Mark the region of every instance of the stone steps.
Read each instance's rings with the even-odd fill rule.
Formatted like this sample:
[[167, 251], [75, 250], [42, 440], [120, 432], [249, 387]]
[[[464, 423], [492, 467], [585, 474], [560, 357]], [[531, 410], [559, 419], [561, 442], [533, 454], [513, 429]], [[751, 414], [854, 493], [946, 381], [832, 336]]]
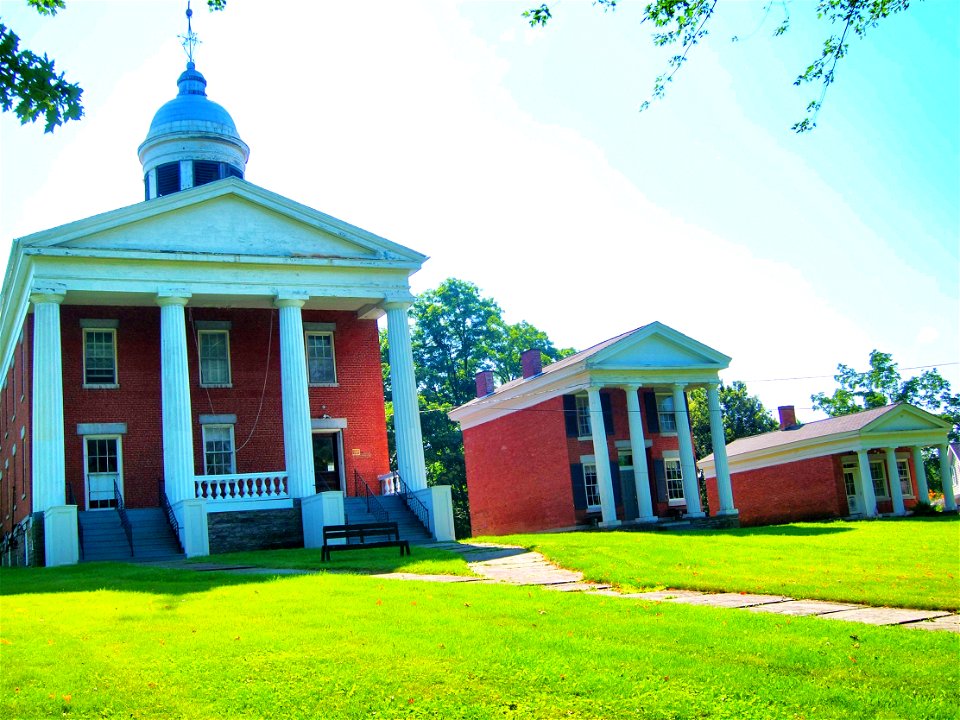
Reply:
[[83, 562], [104, 561], [119, 561], [134, 562], [179, 559], [184, 557], [163, 511], [159, 508], [140, 508], [126, 510], [131, 525], [134, 551], [131, 556], [130, 546], [116, 510], [86, 511], [77, 513], [83, 536]]
[[[409, 541], [411, 545], [424, 545], [432, 542], [432, 537], [429, 532], [406, 506], [400, 498], [395, 496], [378, 496], [378, 500], [383, 508], [388, 514], [387, 522], [397, 522], [400, 538]], [[345, 497], [344, 501], [345, 523], [350, 524], [373, 523], [378, 521], [375, 516], [367, 512], [365, 498]]]

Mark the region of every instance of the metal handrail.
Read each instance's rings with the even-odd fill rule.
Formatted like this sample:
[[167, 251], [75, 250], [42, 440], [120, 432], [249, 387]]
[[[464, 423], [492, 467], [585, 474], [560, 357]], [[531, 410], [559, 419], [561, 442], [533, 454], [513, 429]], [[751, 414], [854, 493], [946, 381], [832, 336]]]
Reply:
[[354, 475], [354, 492], [356, 496], [365, 498], [366, 502], [367, 512], [374, 515], [378, 522], [386, 522], [389, 518], [389, 513], [385, 510], [380, 502], [374, 494], [369, 486], [357, 470], [355, 468]]
[[430, 530], [429, 519], [429, 511], [425, 504], [411, 492], [397, 470], [395, 477], [400, 489], [397, 494], [401, 497], [408, 508], [428, 531]]
[[[77, 533], [80, 558], [84, 558], [84, 546], [82, 526], [79, 519], [79, 513], [77, 516]], [[69, 483], [66, 485], [68, 504], [76, 506], [77, 502], [71, 485]]]
[[125, 505], [116, 480], [114, 480], [114, 496], [116, 509], [120, 519], [121, 525], [125, 532], [129, 544], [131, 557], [134, 557], [134, 551], [132, 533], [132, 526], [126, 512]]
[[162, 477], [159, 482], [159, 497], [161, 507], [174, 534], [180, 553], [185, 552], [180, 538], [179, 525], [172, 507], [166, 494]]

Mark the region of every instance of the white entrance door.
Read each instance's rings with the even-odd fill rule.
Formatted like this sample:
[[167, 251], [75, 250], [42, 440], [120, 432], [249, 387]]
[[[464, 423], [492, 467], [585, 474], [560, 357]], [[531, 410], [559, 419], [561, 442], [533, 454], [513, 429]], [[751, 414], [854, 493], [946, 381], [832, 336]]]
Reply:
[[850, 515], [857, 515], [862, 513], [860, 486], [861, 482], [858, 468], [854, 465], [845, 465], [843, 468], [843, 477], [848, 503], [848, 510]]
[[85, 483], [87, 495], [87, 509], [92, 510], [113, 508], [116, 506], [114, 489], [114, 483], [118, 486], [122, 497], [123, 489], [121, 447], [120, 436], [98, 437], [87, 436], [84, 442], [84, 451]]

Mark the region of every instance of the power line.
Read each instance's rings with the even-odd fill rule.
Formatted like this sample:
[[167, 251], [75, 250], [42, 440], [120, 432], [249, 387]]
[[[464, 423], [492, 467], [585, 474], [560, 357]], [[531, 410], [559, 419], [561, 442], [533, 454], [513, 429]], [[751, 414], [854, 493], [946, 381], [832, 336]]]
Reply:
[[[778, 382], [813, 379], [834, 378], [836, 375], [815, 375], [813, 376], [804, 376], [780, 378], [755, 379], [749, 380], [743, 380], [744, 383]], [[928, 369], [949, 366], [960, 365], [960, 362], [947, 362], [941, 363], [907, 367], [897, 369], [908, 370]]]

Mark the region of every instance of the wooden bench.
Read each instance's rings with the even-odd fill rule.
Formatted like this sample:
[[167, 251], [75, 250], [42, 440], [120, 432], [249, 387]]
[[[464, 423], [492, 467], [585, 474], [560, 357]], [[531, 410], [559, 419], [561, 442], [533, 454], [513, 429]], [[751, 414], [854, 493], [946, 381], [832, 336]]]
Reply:
[[[400, 539], [397, 522], [386, 522], [384, 523], [366, 523], [343, 525], [326, 525], [323, 529], [322, 561], [330, 560], [330, 551], [383, 547], [399, 547], [401, 556], [410, 555], [409, 541]], [[330, 540], [343, 540], [345, 544], [330, 544]], [[382, 538], [370, 542], [369, 538]], [[351, 544], [351, 540], [359, 541]]]

